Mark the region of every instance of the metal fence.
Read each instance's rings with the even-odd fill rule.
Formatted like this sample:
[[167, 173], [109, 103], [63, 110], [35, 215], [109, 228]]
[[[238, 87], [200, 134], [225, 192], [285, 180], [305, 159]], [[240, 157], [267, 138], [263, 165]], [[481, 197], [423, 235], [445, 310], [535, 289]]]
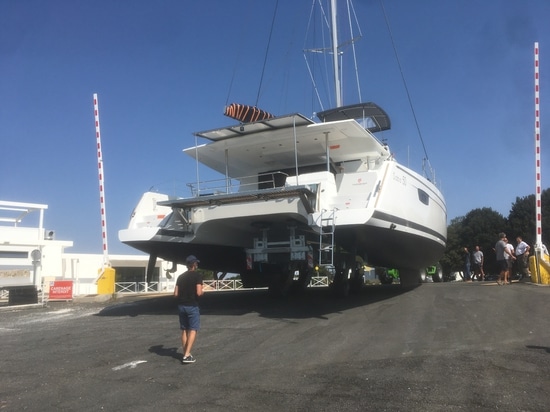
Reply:
[[327, 276], [321, 276], [317, 277], [312, 277], [309, 286], [312, 287], [325, 287], [329, 285], [329, 281]]
[[115, 282], [115, 293], [135, 293], [158, 292], [158, 282], [146, 283], [148, 282]]
[[203, 287], [204, 291], [213, 291], [230, 290], [234, 290], [243, 289], [243, 285], [241, 280], [237, 279], [230, 280], [209, 280], [203, 281]]
[[[115, 282], [115, 292], [120, 294], [129, 293], [139, 293], [158, 292], [158, 288], [159, 284], [156, 282], [147, 284], [146, 282]], [[204, 291], [226, 291], [244, 289], [243, 282], [239, 279], [231, 279], [229, 280], [205, 280], [203, 283]], [[324, 276], [312, 277], [308, 287], [325, 287], [329, 285], [328, 277]]]

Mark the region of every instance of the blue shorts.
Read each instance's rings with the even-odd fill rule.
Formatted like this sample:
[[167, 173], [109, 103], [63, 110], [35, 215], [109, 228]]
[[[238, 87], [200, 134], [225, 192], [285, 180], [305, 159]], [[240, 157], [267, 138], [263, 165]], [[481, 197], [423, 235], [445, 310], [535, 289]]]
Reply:
[[181, 330], [193, 330], [198, 331], [200, 328], [200, 312], [198, 306], [192, 306], [178, 305], [180, 326]]

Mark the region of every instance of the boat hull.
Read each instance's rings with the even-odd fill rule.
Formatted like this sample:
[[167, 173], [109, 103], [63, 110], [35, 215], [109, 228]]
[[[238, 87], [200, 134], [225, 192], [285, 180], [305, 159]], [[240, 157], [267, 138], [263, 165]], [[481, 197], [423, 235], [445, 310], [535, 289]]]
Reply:
[[[303, 236], [314, 252], [315, 259], [318, 263], [319, 248], [323, 241], [321, 236], [323, 216], [327, 217], [327, 211], [312, 213], [311, 208], [319, 193], [308, 192], [310, 201], [293, 193], [273, 195], [271, 199], [265, 199], [255, 196], [242, 203], [226, 203], [230, 196], [217, 196], [218, 204], [211, 203], [209, 198], [201, 199], [200, 204], [189, 200], [172, 201], [174, 211], [156, 227], [127, 229], [120, 232], [120, 238], [124, 243], [157, 257], [176, 262], [183, 263], [187, 255], [194, 254], [201, 258], [201, 267], [211, 270], [242, 273], [247, 270], [246, 261], [247, 253], [264, 234], [273, 242], [289, 241], [291, 227], [293, 236]], [[372, 178], [372, 186], [377, 186], [376, 195], [371, 195], [371, 189], [365, 188], [363, 193], [355, 191], [355, 199], [347, 196], [339, 208], [332, 204], [334, 228], [334, 245], [338, 249], [360, 257], [371, 266], [418, 270], [437, 263], [444, 252], [446, 239], [446, 223], [445, 206], [438, 190], [431, 184], [418, 185], [423, 182], [415, 173], [391, 161], [379, 174], [385, 176], [378, 185]], [[419, 191], [428, 194], [429, 202], [424, 203], [418, 196]], [[364, 204], [362, 208], [354, 207], [356, 203]]]

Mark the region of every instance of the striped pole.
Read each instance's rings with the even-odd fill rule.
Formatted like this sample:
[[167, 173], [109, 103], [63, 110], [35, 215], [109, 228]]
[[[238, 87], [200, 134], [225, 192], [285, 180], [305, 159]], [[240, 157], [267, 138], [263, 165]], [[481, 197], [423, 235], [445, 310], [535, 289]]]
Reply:
[[108, 249], [107, 235], [106, 216], [104, 185], [104, 178], [103, 163], [101, 145], [98, 100], [97, 94], [93, 94], [95, 124], [97, 145], [98, 167], [99, 187], [100, 201], [101, 221], [103, 245], [103, 251], [104, 259], [103, 263], [104, 267], [109, 266]]
[[536, 246], [541, 248], [542, 242], [541, 204], [541, 177], [540, 134], [540, 127], [539, 86], [539, 47], [538, 42], [534, 42], [534, 55], [535, 87], [535, 149], [536, 171], [536, 189], [535, 193], [536, 205]]

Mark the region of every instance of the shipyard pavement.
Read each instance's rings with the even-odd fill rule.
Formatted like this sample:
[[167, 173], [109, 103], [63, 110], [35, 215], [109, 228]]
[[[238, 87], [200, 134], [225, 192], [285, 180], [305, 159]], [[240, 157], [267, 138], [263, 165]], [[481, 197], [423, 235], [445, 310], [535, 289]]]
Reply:
[[526, 284], [503, 286], [486, 282], [473, 284], [461, 283], [425, 284], [408, 290], [396, 286], [367, 286], [361, 293], [344, 299], [333, 298], [327, 288], [311, 289], [304, 297], [270, 298], [264, 290], [207, 293], [202, 300], [202, 328], [195, 345], [196, 364], [182, 365], [176, 306], [171, 295], [126, 297], [106, 302], [51, 302], [45, 307], [3, 310], [0, 314], [0, 338], [2, 353], [0, 364], [0, 410], [5, 411], [35, 411], [52, 410], [75, 411], [149, 411], [154, 410], [229, 411], [547, 411], [550, 404], [550, 333], [548, 307], [550, 288]]

